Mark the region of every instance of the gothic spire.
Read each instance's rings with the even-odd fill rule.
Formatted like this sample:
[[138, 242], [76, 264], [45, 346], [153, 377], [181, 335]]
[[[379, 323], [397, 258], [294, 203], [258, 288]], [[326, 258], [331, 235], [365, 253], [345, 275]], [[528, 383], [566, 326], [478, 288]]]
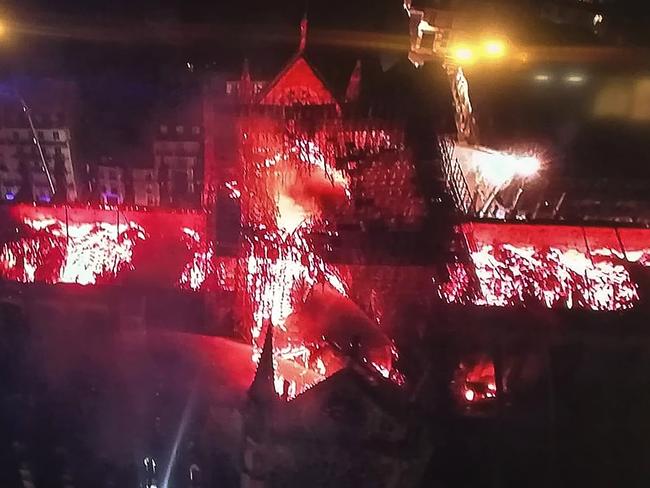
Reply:
[[241, 102], [246, 103], [251, 103], [253, 96], [253, 90], [250, 73], [249, 63], [248, 59], [245, 59], [243, 64], [241, 76], [239, 86], [239, 97]]
[[262, 400], [277, 397], [274, 385], [273, 343], [273, 325], [269, 322], [268, 324], [264, 343], [257, 369], [254, 379], [249, 390], [249, 397]]
[[243, 64], [242, 69], [241, 80], [244, 81], [249, 81], [251, 80], [250, 71], [250, 64], [248, 58], [245, 58]]
[[307, 42], [308, 26], [308, 21], [306, 12], [301, 21], [300, 26], [300, 39], [299, 52], [300, 54], [304, 53], [306, 46]]
[[357, 101], [360, 92], [361, 74], [361, 60], [357, 60], [349, 81], [346, 91], [345, 98], [345, 102], [352, 102]]

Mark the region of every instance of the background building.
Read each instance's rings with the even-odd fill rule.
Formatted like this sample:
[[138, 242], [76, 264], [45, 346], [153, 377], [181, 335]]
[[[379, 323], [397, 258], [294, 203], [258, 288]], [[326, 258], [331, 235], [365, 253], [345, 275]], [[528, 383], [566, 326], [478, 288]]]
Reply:
[[160, 206], [160, 185], [157, 172], [155, 168], [134, 168], [131, 170], [133, 190], [133, 203], [138, 206]]
[[126, 192], [126, 172], [124, 168], [117, 164], [109, 157], [103, 157], [95, 169], [95, 183], [94, 187], [97, 200], [104, 204], [121, 204], [125, 202]]
[[29, 109], [34, 128], [57, 193], [56, 200], [72, 202], [78, 199], [76, 173], [73, 161], [72, 136], [72, 121], [76, 97], [74, 84], [55, 80], [44, 80], [37, 82], [16, 82], [16, 92], [9, 91], [1, 100], [0, 113], [0, 199], [6, 201], [18, 199], [25, 201], [48, 202], [54, 200], [37, 145], [27, 116], [21, 105], [21, 96]]
[[202, 185], [203, 161], [203, 131], [200, 119], [188, 120], [179, 117], [160, 124], [154, 138], [153, 145], [154, 165], [153, 172], [158, 176], [159, 192], [158, 202], [163, 206], [184, 207], [196, 207], [200, 204]]

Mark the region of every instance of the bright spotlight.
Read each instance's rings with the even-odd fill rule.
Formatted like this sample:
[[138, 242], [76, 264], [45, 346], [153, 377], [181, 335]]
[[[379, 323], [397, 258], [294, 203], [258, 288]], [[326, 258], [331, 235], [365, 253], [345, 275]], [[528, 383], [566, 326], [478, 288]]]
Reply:
[[477, 153], [474, 157], [474, 161], [477, 169], [484, 180], [497, 187], [508, 184], [515, 176], [530, 177], [534, 175], [539, 171], [541, 164], [537, 157], [530, 155], [520, 155], [491, 151]]
[[565, 77], [565, 81], [568, 83], [575, 84], [580, 84], [584, 82], [585, 81], [585, 77], [583, 75], [579, 74], [570, 74]]
[[503, 40], [499, 39], [488, 39], [483, 44], [483, 50], [485, 55], [490, 58], [495, 59], [504, 57], [506, 53], [506, 44]]
[[5, 37], [7, 33], [7, 29], [6, 24], [0, 21], [0, 38], [1, 38]]
[[469, 46], [465, 45], [459, 45], [452, 48], [451, 53], [454, 61], [459, 64], [472, 64], [475, 60], [475, 55], [473, 51]]
[[475, 392], [471, 389], [467, 389], [464, 394], [465, 399], [469, 402], [471, 402], [474, 400], [475, 396]]
[[541, 164], [538, 158], [534, 156], [524, 156], [518, 158], [516, 171], [519, 176], [529, 177], [534, 175], [540, 170]]

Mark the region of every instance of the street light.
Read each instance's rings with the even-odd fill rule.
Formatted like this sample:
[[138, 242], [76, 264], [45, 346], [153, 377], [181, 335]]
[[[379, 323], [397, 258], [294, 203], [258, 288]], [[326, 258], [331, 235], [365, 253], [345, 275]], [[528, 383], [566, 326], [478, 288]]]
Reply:
[[502, 58], [505, 56], [507, 48], [504, 40], [496, 38], [492, 39], [488, 39], [483, 42], [483, 54], [487, 57], [494, 60]]
[[454, 62], [459, 65], [464, 65], [471, 64], [475, 62], [475, 54], [473, 49], [468, 45], [464, 44], [460, 44], [451, 47], [451, 56]]
[[495, 61], [503, 59], [507, 55], [508, 47], [506, 41], [500, 38], [489, 38], [482, 41], [466, 42], [452, 44], [449, 50], [449, 57], [454, 64], [461, 65], [465, 65], [472, 64], [479, 61]]

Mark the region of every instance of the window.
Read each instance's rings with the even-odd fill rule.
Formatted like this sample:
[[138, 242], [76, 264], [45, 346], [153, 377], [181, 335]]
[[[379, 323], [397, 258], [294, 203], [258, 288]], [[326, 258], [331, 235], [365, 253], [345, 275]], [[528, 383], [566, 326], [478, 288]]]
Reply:
[[62, 155], [62, 151], [60, 147], [55, 147], [54, 149], [55, 155], [59, 156]]
[[199, 135], [200, 133], [200, 127], [196, 126], [193, 126], [192, 129], [192, 133], [195, 135]]
[[55, 141], [59, 141], [60, 140], [60, 136], [58, 131], [53, 131], [53, 138]]
[[176, 126], [176, 133], [179, 134], [183, 134], [184, 132], [184, 126], [180, 125]]
[[166, 134], [168, 133], [168, 129], [167, 125], [160, 125], [160, 131], [162, 134]]

